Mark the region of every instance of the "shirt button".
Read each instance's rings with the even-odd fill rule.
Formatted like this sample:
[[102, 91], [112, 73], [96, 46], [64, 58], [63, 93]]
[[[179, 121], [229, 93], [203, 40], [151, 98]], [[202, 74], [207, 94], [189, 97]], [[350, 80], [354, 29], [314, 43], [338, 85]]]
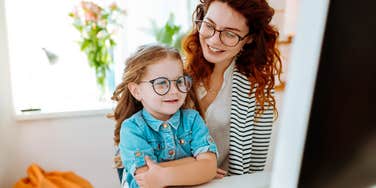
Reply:
[[168, 127], [168, 124], [167, 123], [163, 123], [163, 127], [166, 128]]
[[176, 152], [172, 149], [168, 151], [169, 156], [170, 155], [174, 155], [175, 153]]
[[180, 141], [180, 144], [184, 144], [185, 142], [185, 140], [184, 139], [180, 139], [179, 143]]
[[135, 151], [135, 156], [140, 157], [141, 156], [141, 152], [137, 151], [136, 153]]

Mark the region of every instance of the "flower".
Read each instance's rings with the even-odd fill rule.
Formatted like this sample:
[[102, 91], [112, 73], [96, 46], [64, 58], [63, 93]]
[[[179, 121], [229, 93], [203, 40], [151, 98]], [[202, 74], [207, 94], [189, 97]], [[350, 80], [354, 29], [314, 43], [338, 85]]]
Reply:
[[79, 43], [81, 51], [85, 52], [90, 66], [95, 69], [97, 82], [101, 87], [103, 92], [105, 88], [106, 73], [109, 69], [111, 64], [113, 64], [113, 57], [112, 53], [113, 49], [116, 44], [113, 38], [113, 36], [118, 28], [122, 26], [118, 21], [121, 16], [125, 15], [125, 11], [119, 8], [116, 3], [112, 3], [107, 7], [102, 7], [92, 2], [86, 1], [81, 1], [81, 3], [77, 5], [69, 15], [73, 20], [73, 25], [80, 33], [80, 39]]

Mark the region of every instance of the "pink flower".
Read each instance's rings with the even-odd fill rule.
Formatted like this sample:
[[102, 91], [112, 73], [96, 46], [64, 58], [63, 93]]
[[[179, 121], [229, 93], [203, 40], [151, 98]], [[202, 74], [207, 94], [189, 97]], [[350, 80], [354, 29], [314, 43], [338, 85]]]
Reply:
[[91, 21], [96, 22], [98, 19], [98, 15], [93, 12], [85, 12], [85, 21]]
[[101, 15], [102, 8], [97, 5], [96, 4], [92, 2], [82, 1], [81, 4], [81, 6], [83, 10], [85, 15], [85, 19], [88, 21], [97, 21], [99, 16], [100, 15]]

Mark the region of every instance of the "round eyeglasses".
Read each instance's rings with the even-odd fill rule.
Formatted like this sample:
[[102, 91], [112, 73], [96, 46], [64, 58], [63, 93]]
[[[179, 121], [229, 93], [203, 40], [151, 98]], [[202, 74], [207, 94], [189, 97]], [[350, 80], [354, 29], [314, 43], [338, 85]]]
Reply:
[[219, 36], [220, 40], [225, 46], [232, 47], [236, 46], [239, 42], [245, 39], [249, 34], [246, 34], [246, 35], [242, 37], [235, 33], [231, 31], [227, 30], [220, 30], [216, 29], [214, 24], [201, 20], [197, 20], [195, 21], [197, 28], [197, 29], [200, 35], [205, 38], [209, 38], [215, 35], [216, 32], [219, 32]]
[[139, 82], [144, 82], [151, 83], [154, 91], [155, 91], [155, 93], [161, 96], [166, 95], [169, 91], [171, 87], [171, 82], [174, 81], [178, 90], [183, 93], [187, 93], [190, 89], [192, 85], [192, 78], [189, 76], [185, 75], [179, 77], [175, 80], [171, 80], [165, 77], [159, 77], [152, 80], [146, 81], [141, 81]]

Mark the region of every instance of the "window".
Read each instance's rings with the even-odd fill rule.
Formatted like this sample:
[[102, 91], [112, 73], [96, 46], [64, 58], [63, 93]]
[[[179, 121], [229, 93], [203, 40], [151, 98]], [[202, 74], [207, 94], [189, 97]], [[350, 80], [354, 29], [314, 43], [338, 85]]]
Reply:
[[[80, 1], [56, 0], [52, 1], [46, 0], [6, 0], [6, 13], [11, 70], [13, 96], [16, 114], [22, 114], [20, 110], [35, 109], [41, 109], [40, 113], [75, 111], [103, 109], [110, 109], [113, 105], [110, 99], [112, 90], [100, 98], [100, 92], [96, 83], [94, 71], [89, 67], [84, 53], [80, 51], [79, 46], [76, 42], [79, 38], [79, 34], [72, 26], [72, 20], [68, 15]], [[175, 16], [175, 23], [180, 25], [183, 31], [190, 29], [193, 4], [190, 0], [181, 1], [171, 0], [123, 0], [117, 2], [120, 7], [126, 10], [127, 14], [122, 22], [124, 28], [118, 32], [115, 38], [118, 45], [114, 51], [114, 60], [115, 84], [119, 83], [121, 78], [125, 60], [138, 46], [146, 43], [155, 42], [155, 38], [144, 30], [151, 27], [150, 20], [154, 19], [158, 25], [162, 26], [172, 12]], [[58, 56], [57, 62], [49, 61], [46, 54]], [[97, 0], [96, 3], [103, 5], [104, 1]]]

